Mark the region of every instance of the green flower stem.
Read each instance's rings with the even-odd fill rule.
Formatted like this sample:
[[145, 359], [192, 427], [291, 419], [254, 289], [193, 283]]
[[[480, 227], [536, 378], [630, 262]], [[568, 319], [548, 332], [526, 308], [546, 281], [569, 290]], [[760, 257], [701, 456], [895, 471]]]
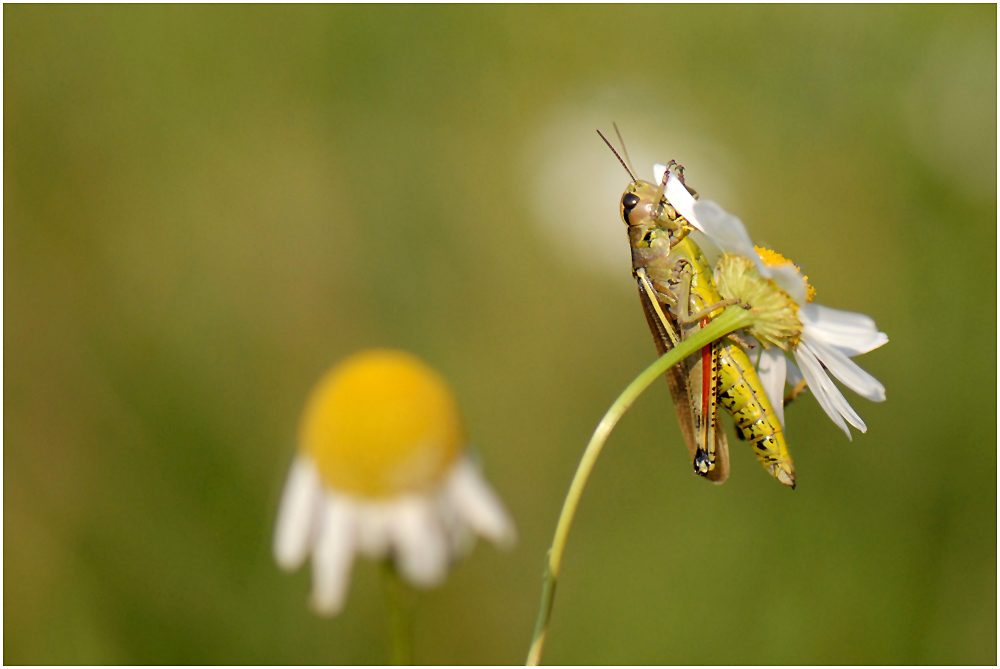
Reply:
[[737, 329], [751, 325], [752, 318], [749, 312], [739, 307], [729, 307], [696, 334], [662, 356], [639, 375], [618, 397], [601, 420], [594, 432], [581, 459], [561, 511], [552, 545], [548, 553], [548, 559], [544, 576], [542, 598], [533, 638], [526, 664], [530, 666], [537, 666], [540, 662], [551, 616], [557, 581], [567, 538], [581, 495], [598, 457], [609, 435], [621, 417], [641, 394], [668, 369], [703, 347]]
[[390, 643], [390, 660], [392, 664], [397, 666], [413, 664], [412, 607], [412, 594], [406, 585], [401, 579], [391, 560], [383, 560], [382, 565], [382, 579], [386, 605], [388, 634]]

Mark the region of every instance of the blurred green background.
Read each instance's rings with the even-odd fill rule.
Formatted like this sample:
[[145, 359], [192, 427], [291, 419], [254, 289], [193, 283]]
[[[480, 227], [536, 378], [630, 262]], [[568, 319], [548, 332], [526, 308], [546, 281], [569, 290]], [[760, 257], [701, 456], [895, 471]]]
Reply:
[[307, 610], [308, 569], [286, 576], [270, 558], [271, 529], [304, 398], [326, 368], [357, 349], [387, 345], [416, 352], [450, 379], [461, 401], [473, 446], [519, 524], [521, 544], [507, 555], [482, 542], [440, 589], [419, 595], [416, 659], [428, 663], [520, 663], [526, 653], [538, 605], [544, 557], [569, 480], [592, 428], [619, 391], [656, 356], [634, 288], [618, 201], [628, 179], [594, 132], [618, 121], [641, 176], [672, 157], [687, 166], [688, 183], [745, 220], [753, 236], [802, 264], [825, 305], [872, 314], [891, 344], [858, 360], [887, 387], [888, 402], [875, 405], [846, 392], [870, 428], [849, 442], [808, 395], [789, 409], [787, 430], [800, 484], [794, 493], [777, 484], [735, 440], [731, 480], [719, 488], [693, 477], [664, 383], [657, 383], [621, 421], [595, 471], [570, 538], [545, 660], [552, 663], [996, 663], [997, 452], [994, 406], [996, 230], [996, 7], [42, 7], [4, 6], [4, 415], [4, 662], [17, 663], [385, 663], [384, 613], [376, 564], [358, 562], [346, 611], [336, 619], [318, 619]]

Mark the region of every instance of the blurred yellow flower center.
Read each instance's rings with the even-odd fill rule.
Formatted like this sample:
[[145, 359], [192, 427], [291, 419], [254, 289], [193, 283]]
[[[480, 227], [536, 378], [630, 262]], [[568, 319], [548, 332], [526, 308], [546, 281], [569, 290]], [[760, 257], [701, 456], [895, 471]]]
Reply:
[[790, 264], [794, 266], [797, 272], [801, 275], [802, 279], [806, 286], [806, 303], [811, 302], [816, 293], [815, 289], [811, 285], [808, 281], [808, 276], [804, 275], [798, 265], [782, 256], [781, 254], [766, 248], [755, 246], [755, 249], [763, 262], [766, 266], [773, 267], [781, 265]]
[[300, 448], [314, 460], [325, 484], [342, 492], [371, 497], [383, 497], [425, 491], [441, 481], [462, 451], [462, 433], [457, 403], [445, 380], [415, 356], [401, 351], [371, 350], [353, 355], [331, 370], [317, 385], [308, 402], [300, 427]]

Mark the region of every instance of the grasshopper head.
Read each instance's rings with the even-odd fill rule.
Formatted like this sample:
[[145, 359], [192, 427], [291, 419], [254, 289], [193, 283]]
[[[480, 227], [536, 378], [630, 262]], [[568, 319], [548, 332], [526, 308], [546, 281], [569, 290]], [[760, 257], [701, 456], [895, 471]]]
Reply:
[[621, 216], [627, 226], [638, 226], [658, 228], [667, 231], [677, 240], [683, 238], [689, 230], [687, 223], [674, 209], [664, 196], [663, 186], [640, 180], [634, 180], [628, 187], [622, 197], [621, 204]]

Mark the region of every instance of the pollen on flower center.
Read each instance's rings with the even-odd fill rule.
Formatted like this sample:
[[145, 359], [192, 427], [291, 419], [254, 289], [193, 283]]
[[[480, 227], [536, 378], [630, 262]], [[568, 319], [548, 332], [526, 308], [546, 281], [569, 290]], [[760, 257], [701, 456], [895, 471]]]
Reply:
[[345, 493], [374, 498], [426, 491], [441, 482], [460, 454], [462, 446], [462, 431], [457, 403], [447, 383], [433, 370], [413, 355], [401, 351], [371, 350], [355, 354], [330, 371], [317, 385], [308, 402], [300, 425], [299, 448], [313, 459], [325, 484]]
[[775, 267], [783, 265], [791, 265], [801, 277], [806, 286], [806, 302], [811, 302], [816, 293], [815, 289], [808, 281], [808, 277], [803, 273], [798, 265], [787, 259], [779, 253], [763, 247], [754, 246], [763, 263], [769, 267]]

